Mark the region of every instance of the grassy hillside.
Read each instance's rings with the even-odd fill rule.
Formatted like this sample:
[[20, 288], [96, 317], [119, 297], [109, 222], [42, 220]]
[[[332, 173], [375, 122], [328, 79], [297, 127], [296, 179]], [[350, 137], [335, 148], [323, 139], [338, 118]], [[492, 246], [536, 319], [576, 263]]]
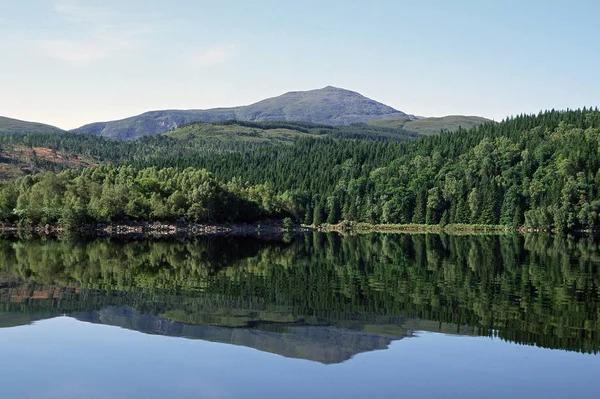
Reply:
[[165, 134], [168, 137], [187, 141], [194, 140], [200, 140], [225, 144], [258, 145], [266, 145], [292, 143], [298, 138], [309, 137], [327, 137], [341, 139], [374, 140], [383, 141], [403, 141], [417, 138], [416, 134], [407, 132], [401, 129], [373, 126], [365, 124], [356, 124], [349, 126], [331, 126], [307, 122], [268, 121], [260, 122], [235, 121], [231, 120], [218, 122], [199, 122], [184, 125]]
[[165, 134], [167, 136], [173, 138], [190, 140], [194, 139], [213, 140], [221, 142], [259, 144], [267, 144], [290, 143], [299, 137], [314, 136], [319, 136], [318, 132], [312, 132], [307, 129], [303, 129], [293, 125], [282, 127], [266, 128], [257, 124], [253, 125], [243, 126], [238, 123], [205, 123], [201, 122], [186, 125]]
[[355, 92], [329, 86], [322, 89], [287, 93], [277, 97], [266, 99], [251, 105], [229, 108], [220, 108], [205, 110], [173, 110], [153, 111], [117, 121], [92, 123], [73, 130], [76, 132], [93, 134], [109, 138], [131, 140], [143, 136], [151, 136], [164, 133], [192, 122], [214, 122], [228, 120], [234, 120], [255, 122], [274, 121], [299, 121], [338, 126], [367, 122], [380, 119], [396, 119], [400, 118], [415, 119], [415, 117], [402, 112], [363, 96]]
[[64, 131], [56, 127], [40, 123], [31, 122], [23, 121], [19, 120], [0, 116], [0, 134], [23, 133], [54, 133], [62, 132]]
[[437, 134], [441, 132], [456, 131], [460, 126], [464, 129], [469, 129], [491, 121], [485, 118], [476, 116], [471, 116], [453, 115], [436, 118], [425, 118], [417, 120], [412, 120], [404, 118], [372, 121], [368, 124], [374, 126], [401, 129], [421, 135], [428, 135]]

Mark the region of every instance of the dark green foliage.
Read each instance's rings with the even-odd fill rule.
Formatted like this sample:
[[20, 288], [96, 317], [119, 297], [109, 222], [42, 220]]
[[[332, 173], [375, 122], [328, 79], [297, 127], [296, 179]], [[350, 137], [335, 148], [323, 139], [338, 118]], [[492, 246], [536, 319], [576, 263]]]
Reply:
[[268, 185], [247, 185], [235, 180], [226, 185], [217, 182], [211, 174], [203, 170], [189, 168], [182, 170], [171, 168], [158, 170], [154, 168], [140, 169], [124, 166], [119, 167], [104, 166], [80, 171], [68, 171], [57, 174], [49, 173], [21, 178], [4, 185], [0, 191], [0, 221], [5, 223], [32, 224], [60, 224], [68, 229], [87, 223], [100, 222], [104, 223], [125, 221], [184, 220], [196, 222], [219, 222], [250, 221], [268, 217], [281, 217], [287, 215], [283, 208], [284, 198], [276, 195]]
[[323, 200], [321, 199], [317, 199], [313, 210], [313, 216], [312, 225], [317, 226], [319, 226], [324, 223], [326, 219], [325, 212], [325, 205]]

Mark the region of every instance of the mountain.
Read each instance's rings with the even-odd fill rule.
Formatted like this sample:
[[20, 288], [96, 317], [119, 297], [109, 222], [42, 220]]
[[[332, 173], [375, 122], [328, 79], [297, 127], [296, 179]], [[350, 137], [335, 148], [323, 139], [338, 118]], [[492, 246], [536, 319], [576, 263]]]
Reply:
[[290, 92], [277, 97], [266, 99], [251, 105], [229, 108], [220, 108], [205, 110], [175, 110], [153, 111], [136, 116], [116, 121], [92, 123], [73, 130], [80, 133], [88, 133], [110, 138], [131, 140], [143, 136], [164, 133], [191, 122], [213, 122], [227, 120], [252, 121], [256, 122], [269, 121], [303, 121], [336, 126], [370, 122], [375, 120], [398, 119], [414, 120], [416, 117], [397, 110], [352, 91], [329, 86], [322, 89], [306, 91]]
[[454, 131], [460, 127], [467, 129], [481, 125], [492, 121], [483, 117], [473, 116], [452, 115], [443, 117], [415, 119], [399, 118], [401, 119], [387, 119], [372, 121], [368, 125], [396, 129], [402, 129], [408, 132], [415, 133], [421, 135], [428, 135], [437, 134], [441, 132]]
[[24, 121], [0, 116], [0, 134], [23, 133], [59, 133], [64, 131], [56, 127], [40, 123]]

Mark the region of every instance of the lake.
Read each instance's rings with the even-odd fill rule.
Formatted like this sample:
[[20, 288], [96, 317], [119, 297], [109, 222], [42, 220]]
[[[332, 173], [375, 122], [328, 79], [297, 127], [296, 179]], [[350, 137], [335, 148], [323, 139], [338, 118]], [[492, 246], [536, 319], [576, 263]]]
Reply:
[[282, 240], [235, 237], [215, 237], [191, 239], [98, 239], [6, 236], [0, 239], [0, 382], [2, 398], [435, 398], [563, 398], [567, 396], [594, 397], [600, 395], [600, 244], [597, 238], [537, 234], [525, 235], [367, 234], [346, 237], [333, 233], [310, 233]]

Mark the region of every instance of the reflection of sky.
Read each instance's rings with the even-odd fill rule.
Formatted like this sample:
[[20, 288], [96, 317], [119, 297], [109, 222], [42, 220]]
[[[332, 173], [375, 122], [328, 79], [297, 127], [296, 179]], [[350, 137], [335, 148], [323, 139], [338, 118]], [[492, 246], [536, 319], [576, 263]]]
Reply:
[[536, 398], [595, 397], [600, 394], [597, 380], [600, 369], [600, 357], [517, 345], [487, 338], [460, 337], [422, 332], [418, 337], [394, 342], [389, 350], [361, 354], [346, 363], [326, 366], [318, 363], [287, 358], [243, 347], [187, 339], [148, 335], [115, 327], [83, 323], [66, 316], [21, 327], [0, 329], [0, 386], [1, 398], [195, 398], [389, 398], [394, 397], [417, 398], [441, 397], [450, 398]]

